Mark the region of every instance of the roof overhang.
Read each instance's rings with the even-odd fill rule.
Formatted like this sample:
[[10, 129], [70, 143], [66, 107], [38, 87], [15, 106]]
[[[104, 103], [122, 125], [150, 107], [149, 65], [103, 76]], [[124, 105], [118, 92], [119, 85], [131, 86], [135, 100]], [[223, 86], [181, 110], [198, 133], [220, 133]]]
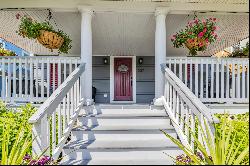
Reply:
[[76, 0], [72, 1], [66, 0], [32, 0], [14, 0], [8, 1], [4, 0], [0, 0], [1, 8], [50, 8], [56, 11], [71, 12], [78, 11], [78, 6], [90, 6], [97, 12], [134, 12], [151, 13], [155, 12], [155, 9], [160, 6], [163, 7], [169, 7], [171, 10], [170, 14], [185, 14], [191, 11], [207, 11], [228, 12], [249, 12], [248, 0], [229, 0], [226, 2], [222, 0], [188, 0], [144, 0], [116, 1], [108, 0], [110, 1], [104, 0]]

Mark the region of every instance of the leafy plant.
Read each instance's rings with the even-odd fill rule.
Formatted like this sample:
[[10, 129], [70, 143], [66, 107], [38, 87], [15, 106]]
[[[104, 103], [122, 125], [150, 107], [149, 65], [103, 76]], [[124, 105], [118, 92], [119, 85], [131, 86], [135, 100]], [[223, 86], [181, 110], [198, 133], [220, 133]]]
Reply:
[[10, 138], [11, 136], [11, 129], [10, 124], [8, 124], [4, 126], [4, 127], [2, 135], [3, 140], [2, 145], [1, 161], [1, 165], [20, 165], [24, 163], [23, 159], [26, 154], [29, 150], [32, 145], [32, 140], [30, 140], [31, 134], [30, 132], [28, 135], [23, 134], [25, 133], [25, 128], [23, 127], [20, 128], [17, 134], [14, 142], [12, 142]]
[[235, 47], [233, 52], [230, 54], [229, 53], [229, 57], [249, 57], [249, 42], [247, 42], [245, 47], [241, 48], [240, 46]]
[[16, 53], [13, 51], [8, 50], [3, 48], [0, 48], [0, 56], [16, 56]]
[[35, 20], [32, 19], [32, 18], [25, 15], [22, 18], [21, 15], [19, 14], [15, 16], [18, 20], [21, 17], [21, 23], [17, 32], [19, 35], [25, 38], [26, 37], [30, 39], [37, 39], [41, 34], [41, 30], [43, 30], [55, 33], [59, 36], [61, 36], [64, 40], [63, 44], [62, 45], [59, 49], [59, 54], [62, 53], [68, 53], [72, 46], [71, 45], [72, 40], [70, 39], [68, 35], [61, 30], [55, 30], [52, 25], [48, 22], [42, 22], [40, 23]]
[[[30, 134], [31, 132], [31, 126], [28, 122], [28, 120], [31, 116], [36, 110], [31, 104], [28, 104], [17, 109], [16, 111], [12, 109], [6, 107], [6, 105], [2, 102], [0, 100], [0, 157], [1, 157], [2, 149], [2, 144], [5, 140], [1, 136], [4, 131], [5, 126], [8, 125], [10, 126], [10, 139], [9, 137], [10, 147], [9, 146], [10, 150], [12, 147], [11, 147], [15, 141], [21, 127], [23, 127], [25, 136], [29, 136], [29, 140], [31, 140], [32, 139]], [[31, 153], [31, 148], [30, 146], [29, 153]]]
[[[201, 139], [198, 140], [197, 136], [195, 132], [194, 133], [190, 127], [189, 131], [194, 138], [194, 142], [196, 145], [196, 150], [184, 146], [181, 142], [170, 135], [163, 131], [166, 136], [179, 146], [180, 149], [184, 151], [185, 155], [176, 157], [175, 162], [179, 164], [181, 163], [187, 165], [230, 165], [249, 164], [244, 161], [244, 158], [247, 156], [249, 159], [249, 146], [244, 147], [240, 152], [240, 149], [246, 140], [248, 142], [248, 138], [246, 135], [240, 138], [233, 121], [229, 117], [223, 116], [221, 120], [221, 127], [215, 128], [214, 138], [210, 132], [210, 128], [205, 119], [203, 125], [198, 119], [198, 126], [205, 126], [205, 129], [201, 128]], [[184, 161], [188, 162], [183, 162], [183, 157], [189, 159]], [[197, 152], [201, 153], [198, 156]], [[216, 125], [213, 126], [216, 127]]]
[[178, 48], [186, 46], [189, 50], [189, 54], [193, 56], [197, 55], [197, 51], [204, 51], [210, 43], [214, 42], [217, 38], [217, 34], [215, 32], [216, 28], [217, 30], [216, 23], [216, 18], [203, 19], [201, 20], [197, 18], [193, 20], [188, 22], [188, 24], [184, 30], [182, 29], [174, 35], [172, 36], [171, 40], [175, 48]]

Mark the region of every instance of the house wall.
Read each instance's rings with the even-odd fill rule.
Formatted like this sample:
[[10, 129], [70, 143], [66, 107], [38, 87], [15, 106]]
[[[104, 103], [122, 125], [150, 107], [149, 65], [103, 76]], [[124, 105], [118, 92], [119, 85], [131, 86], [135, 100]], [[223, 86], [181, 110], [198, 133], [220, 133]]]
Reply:
[[[136, 99], [137, 103], [149, 103], [153, 100], [154, 96], [154, 57], [152, 56], [139, 56], [141, 57], [136, 57]], [[105, 64], [103, 64], [103, 60], [104, 56], [94, 56], [93, 59], [93, 85], [96, 89], [96, 103], [109, 103], [110, 101], [110, 64], [111, 63]], [[138, 64], [138, 60], [139, 58], [143, 58], [143, 64]], [[110, 61], [110, 57], [106, 56], [106, 57], [110, 63]]]

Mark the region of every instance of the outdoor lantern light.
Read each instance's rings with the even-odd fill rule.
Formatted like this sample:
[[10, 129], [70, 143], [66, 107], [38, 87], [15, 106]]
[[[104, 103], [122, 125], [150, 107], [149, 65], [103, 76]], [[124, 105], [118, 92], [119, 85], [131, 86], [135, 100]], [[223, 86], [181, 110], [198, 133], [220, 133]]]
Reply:
[[139, 64], [143, 64], [143, 58], [139, 58], [138, 61]]
[[103, 58], [103, 62], [104, 64], [108, 64], [108, 58], [104, 57], [106, 58]]

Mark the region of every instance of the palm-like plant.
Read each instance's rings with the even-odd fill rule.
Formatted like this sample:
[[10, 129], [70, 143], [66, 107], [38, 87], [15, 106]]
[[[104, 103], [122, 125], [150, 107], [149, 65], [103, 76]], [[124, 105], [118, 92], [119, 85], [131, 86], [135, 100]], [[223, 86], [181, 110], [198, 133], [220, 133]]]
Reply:
[[[240, 147], [244, 142], [248, 141], [247, 135], [241, 138], [239, 142], [236, 140], [238, 136], [238, 132], [236, 131], [232, 120], [231, 120], [225, 116], [221, 119], [221, 128], [215, 128], [214, 137], [211, 133], [211, 128], [204, 119], [203, 124], [197, 119], [198, 125], [201, 129], [201, 139], [197, 139], [197, 133], [192, 131], [189, 127], [189, 133], [193, 136], [194, 140], [194, 144], [196, 145], [196, 149], [192, 149], [189, 147], [185, 147], [181, 142], [170, 135], [163, 131], [165, 135], [173, 141], [186, 155], [179, 156], [176, 158], [174, 158], [176, 163], [182, 162], [182, 164], [193, 165], [230, 165], [249, 164], [244, 162], [244, 158], [249, 154], [249, 146], [245, 147], [244, 149], [240, 151]], [[181, 159], [185, 157], [185, 161]], [[206, 126], [203, 129], [202, 126]], [[197, 154], [198, 151], [198, 156]]]
[[24, 163], [23, 159], [26, 154], [29, 150], [32, 145], [32, 140], [30, 140], [30, 137], [31, 133], [27, 135], [24, 134], [24, 129], [22, 126], [19, 130], [15, 140], [11, 146], [11, 149], [9, 148], [11, 143], [10, 138], [10, 131], [11, 129], [9, 124], [4, 127], [2, 135], [3, 139], [2, 146], [2, 154], [1, 158], [0, 165], [20, 165]]

